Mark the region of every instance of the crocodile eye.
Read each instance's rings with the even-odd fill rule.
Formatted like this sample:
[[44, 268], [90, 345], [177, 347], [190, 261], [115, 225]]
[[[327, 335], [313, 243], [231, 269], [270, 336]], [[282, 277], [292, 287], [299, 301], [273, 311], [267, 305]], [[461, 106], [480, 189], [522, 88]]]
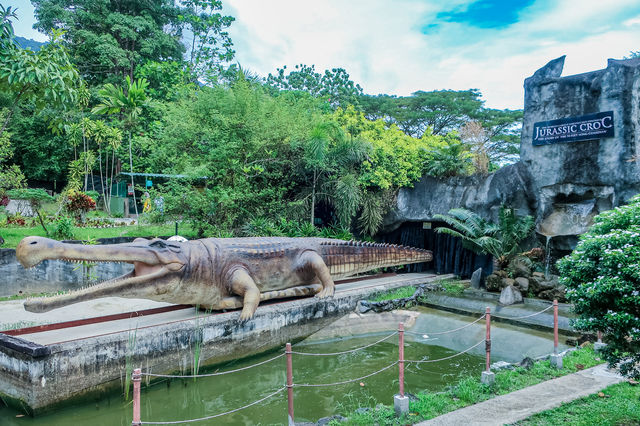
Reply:
[[157, 240], [148, 245], [151, 247], [162, 248], [166, 248], [167, 245], [166, 244], [163, 240]]

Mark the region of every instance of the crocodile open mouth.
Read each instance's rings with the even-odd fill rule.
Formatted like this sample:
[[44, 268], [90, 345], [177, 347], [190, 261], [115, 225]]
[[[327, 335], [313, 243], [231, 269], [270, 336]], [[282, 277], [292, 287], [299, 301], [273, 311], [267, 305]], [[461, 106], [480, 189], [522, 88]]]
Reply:
[[18, 259], [25, 268], [33, 268], [43, 260], [52, 259], [78, 263], [86, 262], [93, 263], [128, 263], [133, 265], [133, 270], [119, 277], [96, 283], [84, 288], [66, 293], [25, 300], [24, 307], [28, 312], [43, 312], [87, 300], [113, 296], [139, 298], [145, 298], [166, 292], [167, 288], [159, 281], [168, 274], [179, 272], [184, 268], [184, 264], [175, 253], [167, 253], [164, 243], [150, 242], [146, 240], [125, 245], [90, 245], [68, 244], [40, 237], [26, 237], [18, 246], [16, 250]]
[[115, 278], [90, 285], [81, 289], [46, 297], [35, 298], [27, 299], [24, 303], [25, 310], [32, 312], [40, 313], [45, 312], [65, 306], [88, 300], [112, 296], [142, 298], [151, 294], [158, 294], [162, 292], [159, 288], [154, 288], [153, 283], [171, 271], [160, 265], [148, 265], [137, 262], [139, 264], [130, 272]]

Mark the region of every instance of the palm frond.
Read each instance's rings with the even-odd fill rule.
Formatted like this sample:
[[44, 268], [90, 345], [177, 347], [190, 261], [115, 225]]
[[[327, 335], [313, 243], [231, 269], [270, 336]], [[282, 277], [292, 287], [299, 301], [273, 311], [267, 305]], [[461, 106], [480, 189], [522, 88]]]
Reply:
[[348, 226], [351, 220], [356, 213], [360, 204], [361, 197], [361, 193], [357, 178], [354, 174], [347, 174], [336, 180], [333, 195], [333, 203], [336, 208], [337, 213], [341, 226]]
[[362, 198], [362, 210], [359, 218], [358, 219], [358, 224], [361, 230], [365, 233], [372, 236], [379, 230], [382, 223], [384, 211], [384, 205], [378, 194], [369, 192], [365, 192]]
[[453, 228], [457, 230], [466, 237], [471, 238], [477, 237], [479, 233], [477, 231], [473, 226], [466, 222], [456, 217], [447, 215], [436, 214], [434, 217], [435, 220], [443, 221]]

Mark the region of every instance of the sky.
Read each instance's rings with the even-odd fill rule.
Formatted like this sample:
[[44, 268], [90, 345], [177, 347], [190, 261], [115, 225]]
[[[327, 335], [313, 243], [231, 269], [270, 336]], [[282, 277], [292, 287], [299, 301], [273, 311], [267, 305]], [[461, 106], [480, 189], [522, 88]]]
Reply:
[[[605, 68], [608, 58], [621, 58], [633, 51], [640, 51], [640, 1], [636, 0], [309, 0], [223, 0], [225, 13], [236, 18], [229, 31], [235, 46], [237, 62], [244, 68], [264, 77], [286, 64], [289, 69], [298, 64], [315, 65], [317, 71], [334, 68], [344, 68], [355, 82], [362, 86], [365, 93], [407, 96], [416, 91], [480, 89], [487, 107], [516, 109], [523, 108], [523, 80], [551, 60], [567, 54], [563, 76]], [[4, 4], [18, 7], [19, 21], [14, 24], [16, 34], [41, 41], [48, 39], [31, 28], [34, 22], [33, 8], [28, 0], [0, 0]]]

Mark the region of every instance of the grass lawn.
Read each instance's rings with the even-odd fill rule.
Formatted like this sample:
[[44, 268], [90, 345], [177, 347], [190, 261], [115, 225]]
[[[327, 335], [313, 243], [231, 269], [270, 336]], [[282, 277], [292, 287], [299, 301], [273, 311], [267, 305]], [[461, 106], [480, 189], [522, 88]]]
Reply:
[[347, 419], [345, 422], [332, 421], [330, 425], [401, 425], [417, 423], [494, 397], [508, 393], [558, 377], [578, 371], [578, 366], [582, 369], [594, 366], [603, 362], [594, 353], [592, 347], [588, 347], [568, 353], [563, 360], [563, 369], [558, 370], [552, 367], [548, 361], [538, 361], [529, 370], [519, 367], [513, 370], [497, 370], [495, 384], [491, 386], [481, 384], [479, 375], [462, 379], [443, 392], [421, 392], [416, 395], [418, 399], [414, 401], [410, 401], [409, 414], [399, 418], [395, 416], [393, 406], [381, 404], [368, 410], [361, 410], [357, 400], [338, 408]]
[[378, 302], [397, 299], [405, 298], [409, 298], [413, 296], [417, 288], [414, 286], [409, 286], [405, 287], [402, 287], [392, 290], [384, 292], [377, 294], [367, 300], [374, 302]]
[[[169, 236], [174, 234], [175, 230], [175, 223], [161, 225], [136, 225], [107, 228], [74, 228], [74, 232], [75, 238], [85, 240], [102, 238], [123, 237], [146, 237]], [[46, 236], [41, 226], [36, 227], [6, 227], [0, 228], [0, 236], [4, 237], [5, 243], [0, 247], [5, 248], [15, 248], [21, 239], [27, 236]], [[179, 229], [179, 234], [187, 238], [195, 236], [189, 225], [185, 224], [180, 224]]]
[[596, 394], [567, 403], [555, 409], [542, 412], [516, 424], [519, 426], [548, 425], [558, 425], [562, 424], [586, 426], [625, 425], [640, 425], [640, 385], [632, 386], [627, 381], [606, 387], [602, 392], [604, 396]]

